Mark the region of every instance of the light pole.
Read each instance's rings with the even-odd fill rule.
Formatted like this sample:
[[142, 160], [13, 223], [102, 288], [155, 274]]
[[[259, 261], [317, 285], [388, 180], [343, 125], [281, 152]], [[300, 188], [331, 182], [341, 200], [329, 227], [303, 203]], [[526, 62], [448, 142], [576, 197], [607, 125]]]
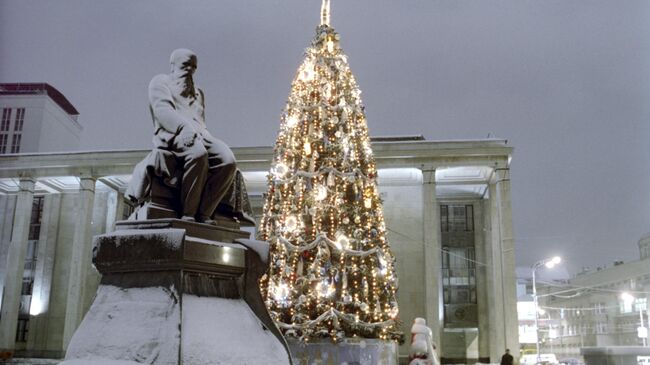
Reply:
[[536, 345], [537, 363], [541, 363], [540, 352], [539, 325], [538, 319], [539, 315], [538, 300], [536, 286], [536, 272], [539, 267], [545, 266], [548, 268], [552, 268], [561, 262], [561, 258], [558, 256], [553, 257], [545, 259], [537, 262], [531, 267], [532, 271], [533, 297], [535, 314], [534, 319], [536, 337]]
[[[642, 340], [643, 347], [647, 347], [647, 328], [644, 327], [643, 310], [639, 305], [640, 327], [636, 330], [638, 331], [638, 335]], [[621, 299], [625, 302], [631, 304], [629, 305], [633, 305], [636, 298], [627, 292], [623, 292], [621, 295]], [[649, 320], [650, 323], [650, 317]]]

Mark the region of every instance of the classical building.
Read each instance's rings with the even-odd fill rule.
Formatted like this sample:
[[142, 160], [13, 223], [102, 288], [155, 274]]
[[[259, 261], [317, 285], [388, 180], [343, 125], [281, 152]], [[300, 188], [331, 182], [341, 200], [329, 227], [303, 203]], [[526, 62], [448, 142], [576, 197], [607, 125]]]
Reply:
[[0, 122], [0, 154], [35, 152], [50, 152], [74, 150], [78, 145], [81, 132], [81, 125], [77, 122], [78, 112], [62, 93], [47, 83], [0, 83], [0, 108], [2, 115]]
[[[648, 253], [649, 234], [641, 238], [638, 244], [640, 256], [638, 260], [628, 262], [616, 261], [611, 266], [598, 268], [592, 271], [585, 269], [574, 277], [567, 280], [545, 280], [537, 281], [540, 313], [539, 322], [539, 334], [542, 353], [556, 353], [559, 358], [573, 358], [580, 357], [580, 347], [627, 346], [644, 346], [644, 339], [638, 336], [638, 328], [643, 320], [644, 327], [648, 328], [648, 301], [650, 297], [650, 257]], [[528, 323], [529, 332], [533, 311], [527, 319], [523, 310], [520, 314], [520, 333], [525, 339], [525, 328]], [[523, 297], [518, 306], [525, 306], [526, 301]], [[530, 281], [522, 277], [521, 282], [530, 285]]]
[[[379, 183], [391, 245], [397, 259], [400, 315], [407, 340], [411, 323], [415, 317], [425, 317], [432, 328], [444, 363], [497, 362], [505, 347], [518, 349], [514, 251], [511, 210], [509, 169], [512, 150], [504, 140], [448, 141], [427, 141], [420, 138], [375, 139], [373, 146], [379, 170]], [[36, 153], [0, 156], [0, 279], [3, 289], [0, 328], [0, 349], [15, 350], [15, 355], [60, 358], [95, 293], [99, 278], [91, 263], [91, 236], [112, 230], [116, 220], [127, 218], [132, 209], [122, 196], [133, 168], [149, 151], [138, 150], [47, 154]], [[262, 195], [266, 188], [266, 176], [272, 157], [272, 147], [232, 148], [245, 177], [257, 217], [261, 215]], [[408, 353], [408, 339], [400, 351], [405, 358]]]

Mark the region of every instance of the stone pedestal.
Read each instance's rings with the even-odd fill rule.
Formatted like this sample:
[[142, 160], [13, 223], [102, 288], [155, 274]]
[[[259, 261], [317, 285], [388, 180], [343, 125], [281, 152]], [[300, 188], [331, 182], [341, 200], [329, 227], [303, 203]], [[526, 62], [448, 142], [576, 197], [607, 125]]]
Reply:
[[263, 305], [257, 284], [258, 277], [265, 271], [268, 252], [264, 242], [246, 240], [248, 232], [171, 219], [117, 222], [117, 232], [94, 237], [93, 263], [103, 276], [95, 299], [88, 313], [74, 335], [67, 350], [65, 365], [103, 363], [109, 361], [142, 363], [160, 365], [265, 364], [289, 364], [290, 360], [284, 340], [270, 318]]
[[289, 346], [294, 365], [310, 365], [315, 364], [330, 365], [347, 364], [372, 365], [376, 364], [387, 365], [398, 365], [398, 346], [396, 342], [373, 339], [357, 338], [350, 338], [338, 343], [334, 343], [328, 340], [319, 341], [315, 342], [303, 343], [297, 340], [289, 340]]

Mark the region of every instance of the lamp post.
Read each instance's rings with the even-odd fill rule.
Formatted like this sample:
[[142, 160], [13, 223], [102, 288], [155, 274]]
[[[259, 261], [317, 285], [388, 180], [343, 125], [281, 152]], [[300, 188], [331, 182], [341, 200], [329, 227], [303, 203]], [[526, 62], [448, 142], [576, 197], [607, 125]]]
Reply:
[[[643, 310], [639, 305], [640, 327], [637, 329], [638, 335], [642, 340], [643, 347], [647, 347], [647, 328], [644, 327]], [[637, 298], [626, 292], [621, 293], [621, 298], [624, 302], [629, 303], [632, 305]], [[650, 323], [650, 318], [649, 321]]]
[[539, 316], [538, 299], [536, 287], [536, 272], [540, 267], [545, 266], [550, 269], [561, 262], [561, 258], [559, 256], [555, 256], [555, 257], [544, 259], [537, 262], [531, 267], [532, 271], [533, 296], [534, 308], [535, 313], [534, 320], [536, 336], [536, 345], [537, 363], [541, 363], [540, 350], [539, 327]]

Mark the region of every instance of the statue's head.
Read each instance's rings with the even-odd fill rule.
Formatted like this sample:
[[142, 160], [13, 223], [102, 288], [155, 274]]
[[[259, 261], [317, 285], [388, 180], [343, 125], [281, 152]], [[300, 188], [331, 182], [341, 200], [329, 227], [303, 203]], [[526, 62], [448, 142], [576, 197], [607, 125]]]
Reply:
[[170, 57], [171, 70], [171, 74], [179, 78], [184, 77], [191, 77], [194, 73], [197, 67], [197, 56], [193, 51], [186, 49], [181, 48], [173, 51]]

